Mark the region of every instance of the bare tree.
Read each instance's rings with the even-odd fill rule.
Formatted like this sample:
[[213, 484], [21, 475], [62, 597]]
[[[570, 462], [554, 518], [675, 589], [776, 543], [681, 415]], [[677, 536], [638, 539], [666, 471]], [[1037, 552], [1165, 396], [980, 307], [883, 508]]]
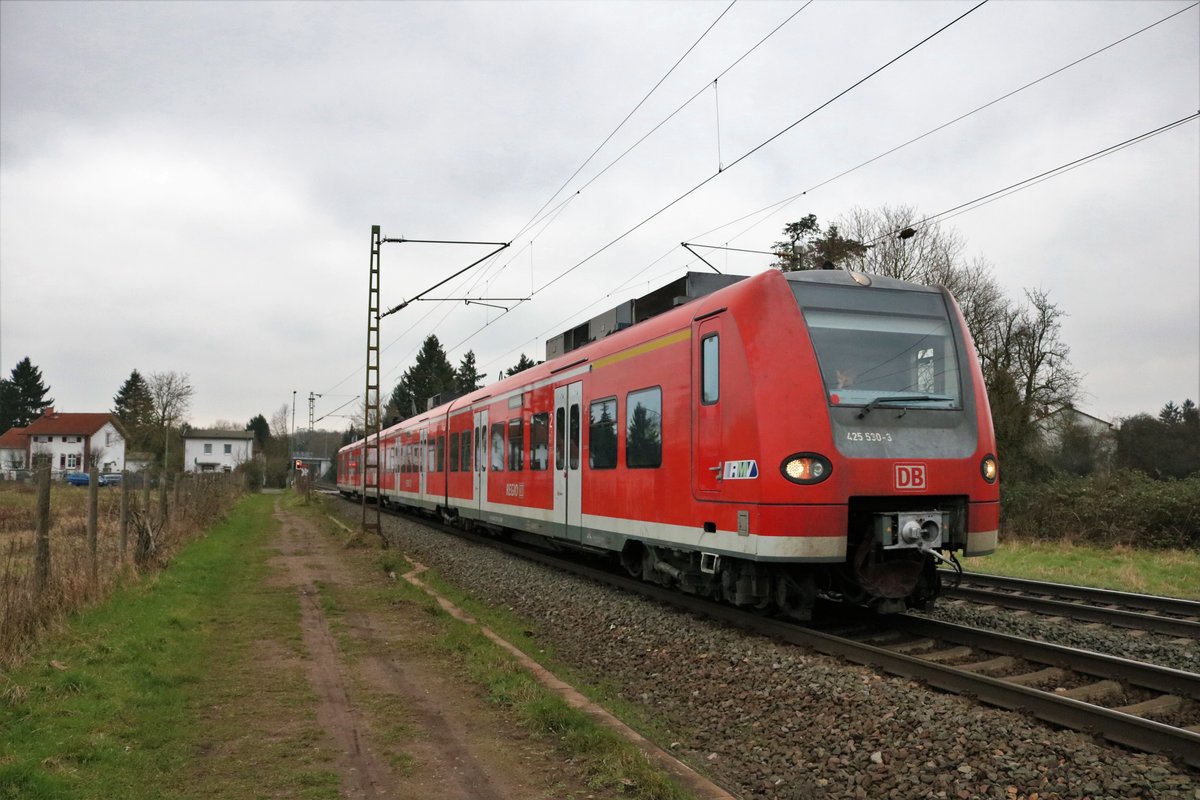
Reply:
[[923, 284], [944, 286], [955, 296], [972, 336], [978, 341], [997, 322], [1007, 304], [1003, 291], [993, 276], [991, 265], [981, 257], [965, 258], [966, 242], [956, 230], [936, 224], [919, 227], [909, 238], [902, 238], [897, 234], [921, 220], [919, 212], [912, 206], [885, 206], [875, 210], [855, 208], [838, 220], [848, 237], [871, 244], [862, 253], [846, 258], [846, 265], [855, 270]]
[[195, 392], [187, 374], [170, 371], [151, 373], [148, 383], [153, 405], [155, 425], [163, 431], [163, 469], [167, 468], [168, 464], [170, 428], [185, 419], [190, 407], [191, 400]]

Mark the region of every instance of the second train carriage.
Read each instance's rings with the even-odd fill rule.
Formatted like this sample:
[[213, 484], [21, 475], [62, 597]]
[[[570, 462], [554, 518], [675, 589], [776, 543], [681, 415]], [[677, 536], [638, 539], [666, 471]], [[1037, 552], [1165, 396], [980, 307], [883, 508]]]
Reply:
[[[388, 504], [420, 508], [469, 525], [547, 536], [563, 545], [615, 552], [630, 573], [742, 605], [775, 606], [805, 618], [819, 593], [891, 611], [927, 600], [938, 594], [936, 564], [957, 552], [983, 556], [996, 547], [999, 512], [994, 437], [981, 372], [959, 308], [946, 290], [838, 270], [782, 274], [773, 270], [731, 284], [382, 431], [378, 495]], [[362, 441], [339, 451], [338, 487], [349, 495], [363, 492]]]

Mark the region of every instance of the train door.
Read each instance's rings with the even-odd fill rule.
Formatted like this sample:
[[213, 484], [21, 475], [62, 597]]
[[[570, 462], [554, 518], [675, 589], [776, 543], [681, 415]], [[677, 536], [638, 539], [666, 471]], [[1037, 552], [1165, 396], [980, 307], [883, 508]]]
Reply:
[[697, 500], [721, 498], [724, 466], [722, 410], [720, 369], [721, 363], [721, 333], [722, 321], [720, 317], [712, 317], [696, 323], [694, 341], [698, 342], [693, 355], [693, 440], [694, 444], [693, 489]]
[[488, 442], [488, 413], [486, 409], [475, 413], [474, 418], [474, 456], [475, 460], [474, 483], [475, 507], [481, 516], [487, 499], [488, 471], [487, 446]]
[[582, 540], [582, 475], [581, 471], [582, 429], [582, 381], [555, 388], [554, 445], [555, 472], [554, 487], [554, 507], [555, 521], [564, 525], [564, 533], [567, 538], [576, 541]]

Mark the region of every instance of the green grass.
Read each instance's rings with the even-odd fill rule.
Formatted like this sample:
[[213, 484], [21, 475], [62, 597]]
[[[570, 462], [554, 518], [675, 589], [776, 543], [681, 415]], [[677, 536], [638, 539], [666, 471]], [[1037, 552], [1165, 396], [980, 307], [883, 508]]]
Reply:
[[996, 553], [984, 557], [964, 559], [964, 566], [969, 571], [1127, 591], [1200, 600], [1200, 552], [1179, 550], [1145, 550], [1119, 546], [1102, 548], [1059, 541], [1051, 542], [1018, 539], [1002, 541]]
[[21, 670], [0, 678], [0, 798], [116, 798], [267, 797], [336, 798], [338, 779], [329, 769], [333, 756], [315, 745], [322, 735], [312, 713], [313, 699], [300, 663], [299, 610], [295, 594], [287, 588], [266, 588], [268, 538], [275, 529], [271, 497], [255, 496], [242, 501], [226, 521], [183, 550], [164, 573], [115, 595], [109, 603], [73, 618], [68, 633], [46, 642]]

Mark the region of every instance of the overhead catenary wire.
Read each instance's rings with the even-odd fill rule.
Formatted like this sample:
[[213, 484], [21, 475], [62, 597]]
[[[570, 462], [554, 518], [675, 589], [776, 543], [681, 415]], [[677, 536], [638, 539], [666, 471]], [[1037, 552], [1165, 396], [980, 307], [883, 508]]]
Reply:
[[[1108, 156], [1135, 144], [1149, 139], [1194, 120], [1200, 118], [1200, 110], [1184, 117], [1100, 150], [990, 192], [973, 199], [904, 226], [916, 230], [953, 215], [986, 204], [982, 202], [1010, 195], [1048, 179]], [[863, 244], [870, 246], [900, 233], [900, 228], [881, 235]]]
[[[812, 4], [813, 0], [807, 0], [801, 7], [788, 16], [720, 72], [712, 81], [707, 82], [697, 90], [686, 100], [602, 168], [551, 211], [544, 213], [547, 204], [512, 238], [515, 240], [548, 218], [552, 218], [531, 239], [535, 239], [548, 228], [569, 203], [576, 199], [588, 188], [703, 94], [714, 84], [727, 74], [776, 34], [793, 19]], [[499, 271], [497, 275], [504, 271], [520, 254], [519, 250]], [[578, 174], [579, 169], [566, 184]], [[561, 186], [555, 196], [563, 190]], [[597, 154], [593, 153], [589, 160]]]
[[[1200, 118], [1200, 110], [1194, 113], [1130, 138], [980, 196], [904, 226], [915, 230], [976, 209], [1111, 155]], [[774, 252], [710, 245], [693, 245], [715, 249], [775, 256]], [[883, 240], [897, 236], [903, 229], [897, 229], [881, 235], [863, 244], [872, 246]], [[560, 326], [602, 301], [603, 297], [568, 316]], [[499, 357], [505, 357], [520, 348], [515, 348]], [[621, 286], [628, 284], [633, 278], [628, 278]], [[646, 271], [647, 266], [636, 274]], [[608, 297], [617, 290], [603, 296]], [[485, 363], [493, 363], [497, 358]], [[653, 263], [661, 261], [661, 257]]]
[[733, 0], [689, 48], [680, 57], [655, 84], [616, 127], [567, 179], [521, 229], [513, 239], [519, 238], [566, 187], [608, 143], [667, 79], [733, 7], [738, 0]]
[[[1091, 59], [1156, 27], [1186, 12], [1199, 7], [1200, 3], [1193, 3], [1089, 53], [1074, 60], [952, 119], [938, 125], [913, 138], [799, 192], [691, 237], [698, 238], [710, 235], [727, 227], [757, 216], [776, 212], [803, 196], [872, 164], [992, 106], [997, 104]], [[757, 222], [732, 237], [734, 240], [755, 226]]]

